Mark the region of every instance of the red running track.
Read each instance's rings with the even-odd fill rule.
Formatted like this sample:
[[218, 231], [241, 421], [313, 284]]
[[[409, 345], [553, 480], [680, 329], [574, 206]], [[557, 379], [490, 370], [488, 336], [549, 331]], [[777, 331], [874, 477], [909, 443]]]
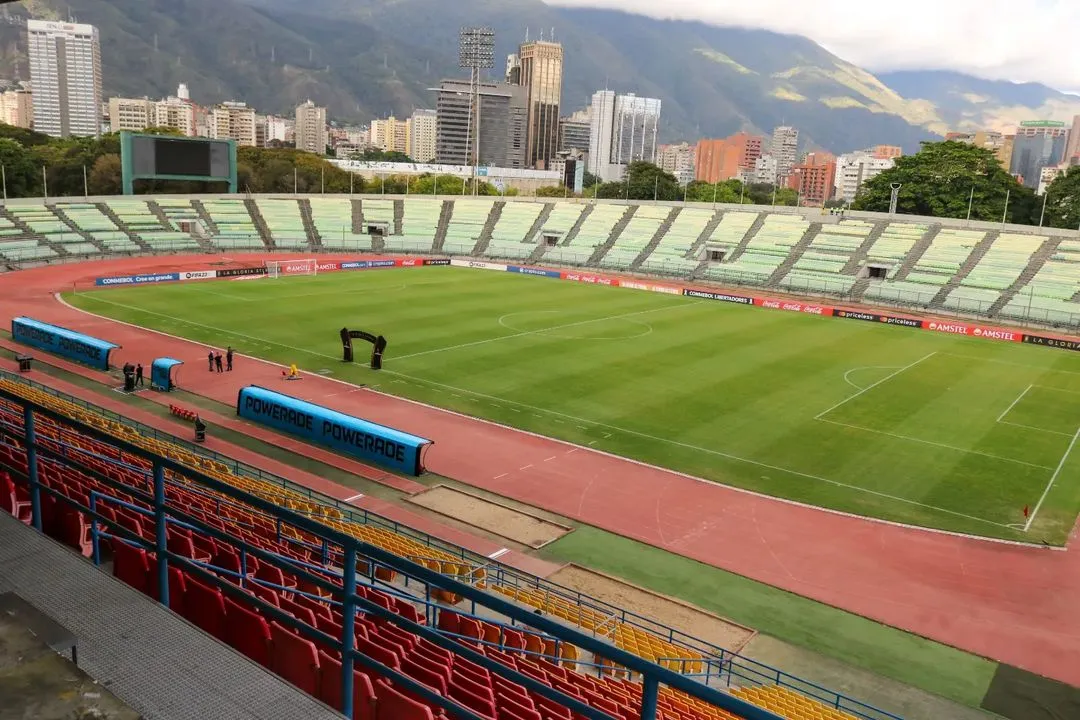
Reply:
[[[902, 527], [788, 503], [737, 490], [367, 390], [343, 392], [341, 383], [314, 375], [287, 387], [291, 394], [436, 440], [426, 459], [432, 471], [960, 648], [1080, 686], [1080, 555], [1075, 551], [1052, 551]], [[280, 367], [245, 358], [231, 376], [200, 372], [205, 346], [75, 311], [52, 298], [52, 292], [96, 276], [197, 266], [222, 259], [218, 255], [185, 258], [127, 259], [21, 271], [0, 276], [0, 322], [20, 313], [123, 344], [115, 362], [169, 355], [189, 362], [183, 377], [184, 388], [232, 405], [242, 384], [270, 382], [280, 374]], [[470, 452], [471, 447], [484, 447], [484, 454]]]

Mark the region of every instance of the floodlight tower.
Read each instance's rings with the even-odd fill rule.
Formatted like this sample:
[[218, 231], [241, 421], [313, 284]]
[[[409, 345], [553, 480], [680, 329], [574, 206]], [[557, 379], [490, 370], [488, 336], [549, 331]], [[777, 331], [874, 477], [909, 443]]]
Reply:
[[[476, 176], [479, 159], [480, 87], [481, 70], [494, 68], [494, 30], [489, 27], [463, 27], [460, 32], [459, 53], [459, 64], [461, 68], [470, 70], [470, 104], [467, 128], [466, 155], [470, 162], [473, 193], [476, 194]], [[473, 117], [476, 117], [475, 128], [475, 142], [473, 141], [474, 129]]]

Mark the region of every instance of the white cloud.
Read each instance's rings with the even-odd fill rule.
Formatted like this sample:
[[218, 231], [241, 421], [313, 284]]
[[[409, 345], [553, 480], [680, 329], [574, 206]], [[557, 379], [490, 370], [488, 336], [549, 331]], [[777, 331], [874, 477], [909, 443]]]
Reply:
[[819, 0], [813, 3], [796, 0], [595, 0], [546, 0], [550, 5], [615, 9], [666, 19], [697, 20], [718, 25], [758, 28], [807, 36], [840, 57], [873, 71], [901, 69], [940, 69], [961, 71], [990, 79], [1040, 82], [1062, 89], [1080, 90], [1080, 53], [1075, 50], [1075, 33], [1080, 24], [1080, 2], [1076, 0], [907, 0]]

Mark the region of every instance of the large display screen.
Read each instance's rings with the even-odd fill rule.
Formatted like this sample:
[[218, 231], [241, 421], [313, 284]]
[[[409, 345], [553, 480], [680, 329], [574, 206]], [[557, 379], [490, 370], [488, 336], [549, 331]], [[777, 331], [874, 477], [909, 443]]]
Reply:
[[169, 175], [212, 176], [210, 142], [197, 142], [160, 138], [154, 142], [155, 173]]

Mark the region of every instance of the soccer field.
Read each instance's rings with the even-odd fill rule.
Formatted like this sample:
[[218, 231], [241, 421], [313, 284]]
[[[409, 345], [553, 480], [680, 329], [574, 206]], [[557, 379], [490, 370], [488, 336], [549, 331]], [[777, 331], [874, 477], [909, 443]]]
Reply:
[[[754, 491], [838, 510], [960, 532], [1038, 542], [1063, 543], [1080, 507], [1080, 450], [1073, 447], [1080, 431], [1080, 357], [1063, 351], [721, 303], [512, 274], [439, 267], [242, 281], [195, 282], [99, 290], [66, 296], [73, 305], [95, 313], [282, 363], [349, 381], [377, 384], [381, 390]], [[344, 326], [385, 335], [389, 343], [382, 372], [342, 363], [338, 330]]]

